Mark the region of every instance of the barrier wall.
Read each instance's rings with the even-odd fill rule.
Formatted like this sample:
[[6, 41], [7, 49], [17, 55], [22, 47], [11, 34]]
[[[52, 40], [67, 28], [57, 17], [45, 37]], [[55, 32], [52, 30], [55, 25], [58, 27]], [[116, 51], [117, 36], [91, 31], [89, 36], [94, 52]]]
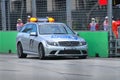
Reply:
[[[78, 32], [81, 37], [82, 37], [87, 41], [88, 45], [88, 55], [91, 57], [99, 56], [100, 57], [108, 57], [108, 33], [103, 31], [101, 32], [102, 31], [96, 32], [84, 31], [80, 31]], [[7, 53], [11, 52], [12, 53], [16, 53], [16, 38], [17, 32], [15, 31], [7, 31], [5, 32], [0, 32], [0, 52], [3, 53]]]
[[3, 32], [5, 31], [0, 31], [0, 52], [3, 53], [16, 53], [16, 38], [17, 32], [15, 31], [9, 31]]
[[82, 32], [78, 32], [81, 37], [82, 37], [87, 41], [88, 45], [88, 53], [90, 54], [87, 54], [91, 57], [97, 56], [102, 57], [108, 57], [109, 53], [108, 50], [109, 52], [108, 41], [108, 32], [103, 31], [91, 32], [90, 31], [86, 32], [82, 31], [84, 32], [80, 31]]

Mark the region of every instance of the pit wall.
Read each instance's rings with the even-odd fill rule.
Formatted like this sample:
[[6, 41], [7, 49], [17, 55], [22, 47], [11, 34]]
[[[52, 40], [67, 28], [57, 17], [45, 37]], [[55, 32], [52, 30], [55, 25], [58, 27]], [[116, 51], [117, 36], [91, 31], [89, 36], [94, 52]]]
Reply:
[[[91, 57], [108, 57], [109, 54], [108, 53], [109, 49], [108, 51], [109, 47], [108, 49], [108, 32], [102, 31], [97, 31], [93, 32], [87, 31], [78, 31], [76, 32], [80, 35], [79, 36], [84, 38], [88, 44], [88, 56]], [[16, 38], [17, 32], [15, 31], [0, 31], [0, 54], [4, 54], [9, 53], [15, 54], [17, 53], [16, 48]]]

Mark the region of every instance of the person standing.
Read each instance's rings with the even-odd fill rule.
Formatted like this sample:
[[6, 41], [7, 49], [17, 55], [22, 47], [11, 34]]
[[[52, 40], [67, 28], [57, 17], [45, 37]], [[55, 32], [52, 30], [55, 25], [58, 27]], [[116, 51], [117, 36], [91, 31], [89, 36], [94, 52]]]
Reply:
[[91, 18], [91, 22], [88, 27], [90, 31], [94, 31], [98, 30], [98, 26], [99, 27], [95, 20], [95, 18]]
[[104, 31], [108, 31], [108, 25], [109, 27], [108, 21], [108, 17], [106, 16], [104, 21], [103, 24]]
[[119, 39], [118, 38], [119, 33], [118, 30], [119, 32], [118, 28], [120, 28], [120, 19], [115, 20], [117, 21], [113, 20], [112, 23], [112, 30], [115, 36], [115, 38]]
[[31, 16], [29, 14], [27, 17], [27, 22], [31, 22], [30, 21]]
[[21, 19], [18, 19], [17, 21], [16, 28], [17, 26], [17, 31], [21, 31], [20, 30], [23, 26], [24, 25]]
[[113, 20], [112, 23], [112, 30], [115, 37], [116, 38], [118, 38], [118, 25], [117, 21]]
[[116, 21], [118, 26], [120, 27], [120, 19], [119, 17]]

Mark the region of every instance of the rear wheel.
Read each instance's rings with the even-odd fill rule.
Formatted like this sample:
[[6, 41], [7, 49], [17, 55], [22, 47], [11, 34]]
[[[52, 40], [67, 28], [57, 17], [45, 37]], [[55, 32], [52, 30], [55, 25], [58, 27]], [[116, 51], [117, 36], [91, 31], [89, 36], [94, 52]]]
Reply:
[[21, 43], [18, 43], [17, 48], [17, 54], [19, 58], [26, 58], [27, 56], [28, 55], [23, 53], [23, 49]]
[[44, 59], [45, 58], [45, 54], [43, 45], [41, 43], [38, 48], [39, 58], [40, 59]]

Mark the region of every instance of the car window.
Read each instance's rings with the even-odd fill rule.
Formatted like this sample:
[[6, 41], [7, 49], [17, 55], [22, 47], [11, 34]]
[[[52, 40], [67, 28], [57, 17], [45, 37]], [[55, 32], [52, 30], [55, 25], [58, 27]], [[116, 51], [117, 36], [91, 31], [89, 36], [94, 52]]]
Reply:
[[31, 32], [37, 32], [37, 27], [34, 23], [32, 26], [32, 28]]
[[32, 25], [34, 24], [28, 24], [23, 27], [26, 27], [22, 29], [21, 32], [28, 33], [30, 33], [32, 29]]
[[72, 29], [69, 29], [66, 25], [60, 24], [44, 24], [39, 26], [39, 30], [40, 34], [72, 34], [74, 33], [70, 30]]
[[65, 26], [66, 31], [67, 29], [68, 34], [75, 34], [71, 28], [69, 26]]
[[23, 31], [26, 27], [26, 25], [24, 25], [20, 30], [20, 32], [24, 32]]

